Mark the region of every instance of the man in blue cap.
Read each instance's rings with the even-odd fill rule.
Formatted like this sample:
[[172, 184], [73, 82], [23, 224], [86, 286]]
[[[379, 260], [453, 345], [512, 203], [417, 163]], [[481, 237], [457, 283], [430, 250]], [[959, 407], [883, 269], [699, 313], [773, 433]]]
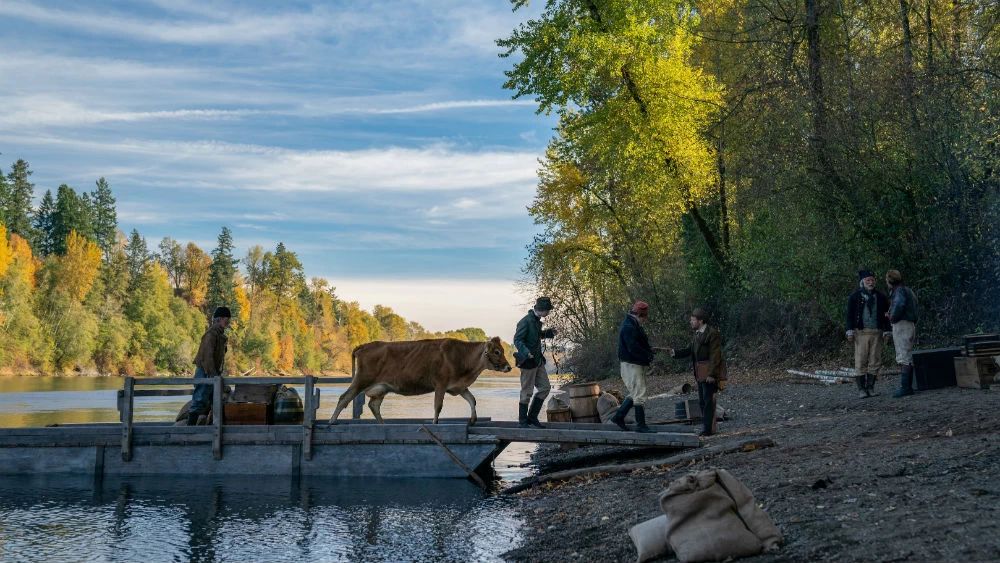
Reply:
[[[214, 311], [212, 324], [204, 334], [197, 354], [194, 360], [196, 367], [194, 378], [199, 379], [220, 376], [223, 370], [225, 355], [227, 351], [227, 338], [225, 331], [231, 320], [230, 310], [226, 307], [219, 307]], [[213, 386], [208, 384], [197, 384], [193, 393], [188, 418], [188, 426], [195, 426], [198, 422], [199, 416], [209, 412], [213, 396]], [[214, 415], [221, 416], [221, 412]]]

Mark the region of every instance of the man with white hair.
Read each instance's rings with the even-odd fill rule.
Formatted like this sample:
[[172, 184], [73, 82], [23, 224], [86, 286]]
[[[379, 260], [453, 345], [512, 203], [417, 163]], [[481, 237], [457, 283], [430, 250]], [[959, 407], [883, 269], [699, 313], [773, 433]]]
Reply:
[[847, 305], [846, 317], [847, 339], [855, 345], [855, 379], [860, 399], [873, 396], [875, 382], [882, 363], [882, 338], [892, 330], [886, 314], [889, 308], [887, 296], [875, 288], [876, 280], [874, 271], [863, 269], [859, 273], [859, 287], [850, 295]]

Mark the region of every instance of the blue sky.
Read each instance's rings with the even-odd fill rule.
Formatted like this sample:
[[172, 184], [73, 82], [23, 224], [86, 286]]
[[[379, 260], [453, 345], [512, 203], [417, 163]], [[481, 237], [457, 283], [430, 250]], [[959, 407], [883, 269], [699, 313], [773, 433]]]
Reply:
[[271, 250], [280, 240], [299, 255], [308, 275], [328, 278], [341, 298], [359, 301], [366, 309], [379, 302], [435, 331], [474, 325], [510, 341], [515, 322], [535, 296], [517, 290], [527, 245], [537, 229], [525, 210], [534, 195], [538, 163], [556, 120], [536, 114], [532, 100], [513, 100], [502, 84], [512, 61], [498, 58], [494, 41], [540, 10], [539, 3], [512, 13], [509, 0], [464, 0], [339, 2], [160, 0], [94, 1], [1, 1], [0, 70], [0, 164], [5, 170], [19, 157], [31, 163], [37, 197], [65, 182], [79, 191], [90, 191], [98, 177], [105, 176], [117, 197], [120, 229], [138, 229], [153, 248], [164, 235], [211, 250], [222, 224], [232, 229], [240, 258], [254, 244]]

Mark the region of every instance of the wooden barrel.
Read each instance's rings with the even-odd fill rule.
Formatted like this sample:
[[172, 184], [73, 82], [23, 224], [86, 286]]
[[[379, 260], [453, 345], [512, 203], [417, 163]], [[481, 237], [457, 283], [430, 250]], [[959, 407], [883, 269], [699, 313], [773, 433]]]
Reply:
[[568, 408], [556, 408], [554, 409], [548, 409], [546, 412], [548, 422], [572, 422], [571, 410]]
[[569, 386], [570, 406], [573, 422], [601, 423], [597, 404], [600, 392], [600, 388], [598, 384], [594, 383], [588, 383], [584, 384], [577, 384]]

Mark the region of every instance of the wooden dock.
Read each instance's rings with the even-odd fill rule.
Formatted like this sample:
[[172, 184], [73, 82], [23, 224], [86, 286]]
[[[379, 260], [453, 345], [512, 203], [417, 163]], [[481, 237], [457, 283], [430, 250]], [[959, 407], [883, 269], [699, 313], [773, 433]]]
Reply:
[[[548, 423], [544, 429], [521, 428], [514, 422], [481, 419], [472, 427], [463, 419], [441, 419], [437, 425], [423, 419], [388, 419], [384, 425], [371, 420], [349, 419], [333, 424], [315, 419], [320, 397], [318, 385], [326, 383], [343, 384], [342, 378], [217, 378], [197, 381], [215, 385], [215, 412], [221, 412], [221, 388], [226, 383], [305, 383], [304, 424], [278, 425], [225, 425], [219, 416], [211, 426], [175, 426], [171, 423], [134, 423], [132, 413], [136, 397], [165, 395], [164, 390], [136, 390], [137, 385], [192, 385], [195, 380], [174, 378], [138, 379], [126, 378], [119, 400], [121, 423], [74, 424], [40, 428], [0, 428], [0, 474], [74, 473], [94, 475], [96, 480], [106, 475], [297, 475], [415, 477], [464, 477], [487, 470], [494, 459], [512, 442], [550, 443], [686, 449], [701, 445], [697, 436], [676, 425], [652, 426], [656, 433], [625, 432], [609, 424]], [[174, 390], [169, 394], [183, 394], [183, 390]]]

